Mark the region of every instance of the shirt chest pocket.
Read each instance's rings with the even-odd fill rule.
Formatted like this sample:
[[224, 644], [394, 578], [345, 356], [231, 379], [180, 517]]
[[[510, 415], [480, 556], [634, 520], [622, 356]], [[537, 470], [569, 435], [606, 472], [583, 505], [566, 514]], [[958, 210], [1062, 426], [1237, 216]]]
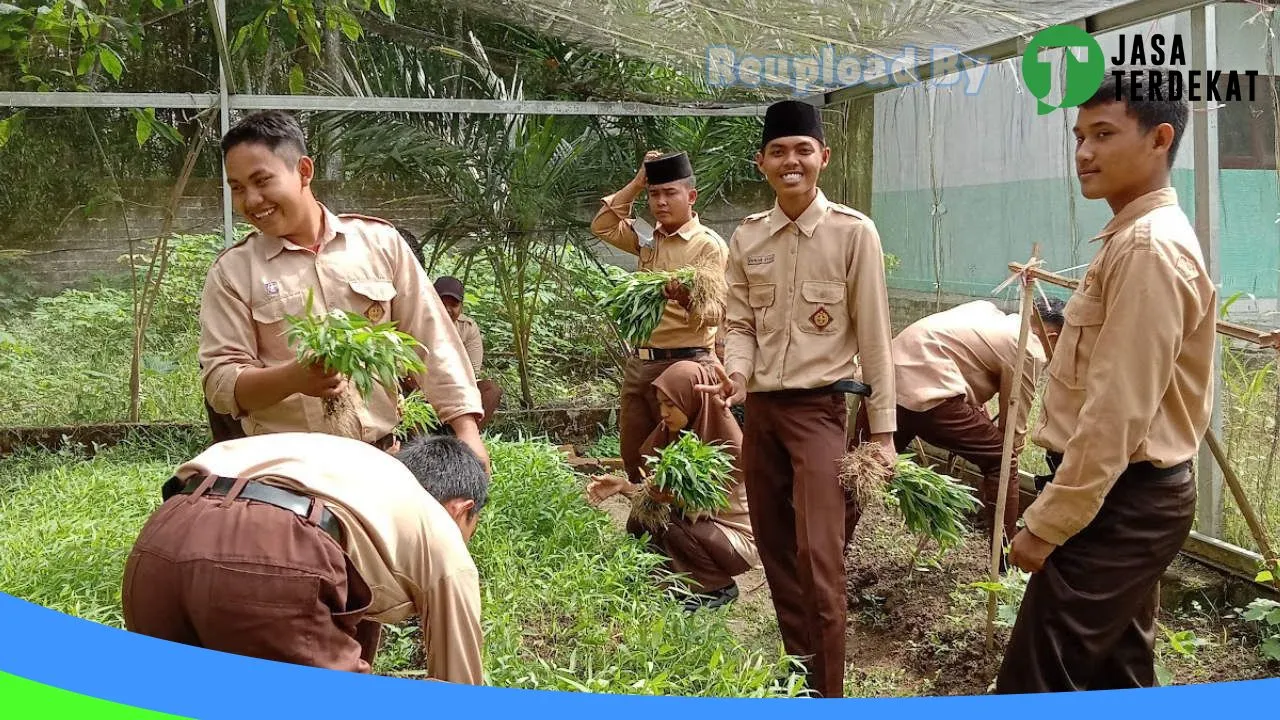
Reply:
[[1056, 379], [1072, 390], [1084, 390], [1089, 364], [1089, 358], [1093, 353], [1105, 316], [1105, 308], [1101, 297], [1078, 292], [1071, 297], [1064, 310], [1065, 324], [1053, 353], [1053, 358], [1049, 372]]
[[303, 317], [306, 309], [306, 295], [303, 291], [274, 297], [251, 309], [259, 347], [259, 354], [266, 359], [287, 359], [293, 355], [286, 335], [288, 331], [287, 317]]
[[844, 327], [843, 319], [847, 318], [846, 299], [846, 287], [843, 282], [825, 281], [803, 281], [801, 285], [801, 294], [802, 302], [795, 303], [796, 323], [801, 331], [811, 334], [828, 335], [838, 332]]
[[349, 291], [345, 309], [363, 316], [375, 324], [386, 322], [391, 317], [392, 302], [397, 294], [397, 290], [392, 282], [384, 280], [367, 279], [363, 280], [347, 280]]
[[753, 310], [756, 329], [758, 334], [767, 334], [776, 330], [776, 311], [774, 307], [776, 300], [776, 285], [772, 283], [754, 284], [748, 287], [748, 297], [749, 305]]

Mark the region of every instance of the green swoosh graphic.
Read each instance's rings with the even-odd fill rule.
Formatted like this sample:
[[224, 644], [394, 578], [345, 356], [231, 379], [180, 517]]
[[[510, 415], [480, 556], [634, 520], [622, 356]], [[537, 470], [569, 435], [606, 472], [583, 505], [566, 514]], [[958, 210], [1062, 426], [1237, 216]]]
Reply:
[[0, 672], [0, 716], [16, 720], [58, 718], [68, 718], [102, 720], [191, 720], [180, 716], [166, 714], [116, 703], [79, 694]]

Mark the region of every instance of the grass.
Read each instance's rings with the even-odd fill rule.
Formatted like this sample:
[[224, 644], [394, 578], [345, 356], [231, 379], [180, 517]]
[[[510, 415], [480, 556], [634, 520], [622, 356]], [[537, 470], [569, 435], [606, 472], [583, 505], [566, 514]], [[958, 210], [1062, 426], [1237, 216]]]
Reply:
[[[647, 694], [722, 696], [763, 696], [791, 694], [775, 677], [785, 677], [790, 664], [782, 653], [750, 648], [734, 637], [724, 613], [685, 614], [649, 577], [660, 561], [584, 502], [580, 485], [552, 446], [546, 442], [490, 440], [495, 473], [491, 494], [472, 547], [482, 578], [485, 667], [489, 683], [509, 687]], [[0, 591], [97, 622], [121, 628], [120, 585], [124, 562], [140, 527], [160, 500], [159, 487], [176, 465], [200, 450], [205, 439], [194, 433], [137, 438], [89, 457], [84, 452], [26, 452], [0, 461]], [[389, 675], [417, 669], [416, 628], [388, 628], [385, 649], [375, 669]]]

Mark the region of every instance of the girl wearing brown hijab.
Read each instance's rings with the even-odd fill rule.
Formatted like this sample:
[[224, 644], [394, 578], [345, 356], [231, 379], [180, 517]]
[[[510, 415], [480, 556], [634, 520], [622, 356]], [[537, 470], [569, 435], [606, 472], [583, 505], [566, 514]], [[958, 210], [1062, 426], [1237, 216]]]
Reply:
[[[759, 561], [749, 517], [745, 486], [739, 460], [743, 433], [727, 407], [695, 389], [695, 385], [715, 383], [719, 380], [713, 369], [694, 361], [681, 361], [671, 365], [653, 383], [659, 403], [662, 421], [652, 432], [642, 446], [642, 456], [655, 456], [658, 450], [677, 439], [681, 431], [691, 431], [704, 442], [721, 444], [734, 459], [735, 481], [729, 490], [729, 507], [710, 518], [692, 521], [674, 511], [666, 528], [654, 532], [646, 529], [633, 515], [627, 522], [627, 531], [637, 538], [649, 533], [654, 550], [668, 557], [672, 571], [685, 575], [690, 588], [696, 595], [685, 604], [685, 610], [693, 611], [701, 607], [716, 607], [732, 601], [739, 595], [734, 577], [758, 565]], [[668, 501], [654, 486], [633, 484], [624, 478], [596, 477], [588, 488], [591, 500], [598, 503], [618, 492], [628, 496], [643, 491], [651, 492], [656, 499]]]

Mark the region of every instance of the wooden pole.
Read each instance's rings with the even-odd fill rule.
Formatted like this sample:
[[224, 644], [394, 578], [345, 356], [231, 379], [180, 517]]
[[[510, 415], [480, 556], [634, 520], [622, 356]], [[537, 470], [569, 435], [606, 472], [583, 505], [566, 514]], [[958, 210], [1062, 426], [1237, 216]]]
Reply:
[[1261, 553], [1265, 562], [1269, 564], [1275, 559], [1268, 540], [1266, 531], [1259, 520], [1252, 506], [1246, 497], [1241, 482], [1233, 469], [1229, 464], [1225, 451], [1215, 433], [1209, 429], [1205, 438], [1222, 471], [1223, 475]]
[[[1003, 414], [1005, 418], [1004, 439], [1000, 477], [997, 492], [997, 503], [991, 524], [992, 538], [990, 565], [990, 579], [992, 583], [1000, 583], [1000, 560], [1003, 554], [1003, 518], [1007, 502], [1007, 485], [1011, 473], [1014, 436], [1021, 398], [1015, 384], [1015, 391], [1011, 392]], [[1033, 289], [1030, 284], [1020, 280], [1021, 296], [1021, 313], [1016, 368], [1013, 378], [1021, 377], [1024, 371], [1033, 305]], [[997, 610], [997, 594], [991, 590], [988, 597], [986, 632], [986, 646], [988, 651], [992, 649], [994, 642], [994, 626]], [[1040, 251], [1037, 244], [1033, 249], [1033, 256], [1029, 265], [1035, 263]]]

